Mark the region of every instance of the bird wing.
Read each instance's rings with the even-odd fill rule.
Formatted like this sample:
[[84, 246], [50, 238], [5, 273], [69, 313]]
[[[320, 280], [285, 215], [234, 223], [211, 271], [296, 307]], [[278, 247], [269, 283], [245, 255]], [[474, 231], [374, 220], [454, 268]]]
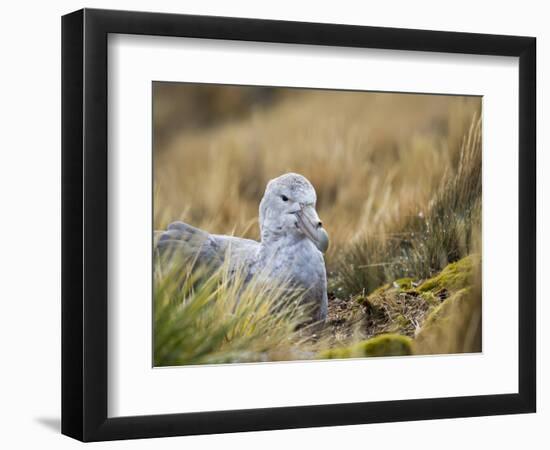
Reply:
[[168, 226], [167, 230], [155, 233], [155, 246], [161, 256], [176, 257], [182, 258], [187, 261], [192, 260], [200, 265], [204, 265], [214, 269], [220, 267], [229, 254], [232, 265], [249, 263], [256, 255], [259, 245], [256, 241], [229, 236], [212, 234], [182, 222], [174, 222]]

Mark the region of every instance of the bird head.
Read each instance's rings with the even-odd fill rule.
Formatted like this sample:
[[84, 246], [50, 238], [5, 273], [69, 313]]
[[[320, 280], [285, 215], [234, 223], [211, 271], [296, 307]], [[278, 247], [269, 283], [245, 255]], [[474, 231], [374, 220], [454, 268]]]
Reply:
[[316, 192], [311, 183], [301, 175], [293, 173], [287, 173], [268, 182], [264, 195], [260, 204], [260, 225], [263, 241], [267, 236], [274, 237], [289, 236], [299, 238], [306, 238], [312, 241], [319, 251], [324, 252], [328, 249], [329, 238], [316, 211]]

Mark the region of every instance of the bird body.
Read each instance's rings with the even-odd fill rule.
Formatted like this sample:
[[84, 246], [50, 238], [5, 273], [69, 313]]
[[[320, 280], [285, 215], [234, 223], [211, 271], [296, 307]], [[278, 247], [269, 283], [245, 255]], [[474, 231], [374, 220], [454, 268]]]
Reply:
[[218, 267], [228, 258], [231, 267], [243, 270], [247, 281], [256, 276], [266, 277], [267, 281], [280, 282], [285, 281], [292, 287], [302, 292], [302, 301], [313, 306], [313, 319], [317, 321], [325, 321], [328, 305], [326, 272], [323, 253], [328, 248], [328, 236], [315, 210], [316, 196], [314, 188], [306, 178], [298, 174], [288, 173], [272, 180], [268, 184], [260, 205], [259, 211], [261, 242], [231, 236], [211, 234], [182, 222], [173, 222], [160, 236], [157, 246], [161, 251], [167, 250], [193, 256], [199, 264]]

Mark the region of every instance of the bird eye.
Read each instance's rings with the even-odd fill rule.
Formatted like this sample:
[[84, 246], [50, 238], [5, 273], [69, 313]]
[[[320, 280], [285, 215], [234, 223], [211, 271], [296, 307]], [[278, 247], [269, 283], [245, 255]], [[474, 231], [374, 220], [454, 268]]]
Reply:
[[281, 195], [281, 199], [286, 202], [289, 200], [287, 196], [283, 195]]

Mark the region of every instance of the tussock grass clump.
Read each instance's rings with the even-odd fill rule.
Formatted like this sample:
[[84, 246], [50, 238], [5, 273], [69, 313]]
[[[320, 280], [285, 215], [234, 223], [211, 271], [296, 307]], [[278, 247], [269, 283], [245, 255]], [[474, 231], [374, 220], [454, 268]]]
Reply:
[[284, 282], [277, 286], [261, 283], [261, 276], [247, 284], [239, 271], [230, 270], [228, 262], [219, 269], [213, 270], [193, 266], [192, 262], [171, 265], [170, 269], [162, 273], [161, 265], [157, 260], [154, 284], [154, 366], [160, 366], [263, 361], [304, 357], [300, 353], [309, 335], [300, 327], [309, 316], [307, 307], [300, 304], [300, 293], [288, 289]]
[[481, 235], [481, 120], [474, 118], [467, 135], [463, 140], [456, 172], [447, 174], [443, 177], [439, 188], [429, 204], [426, 213], [420, 212], [416, 215], [394, 223], [388, 227], [388, 231], [381, 235], [368, 235], [352, 244], [340, 259], [333, 286], [349, 296], [362, 290], [368, 294], [382, 285], [404, 277], [427, 278], [440, 271], [448, 264], [466, 256], [478, 249]]

